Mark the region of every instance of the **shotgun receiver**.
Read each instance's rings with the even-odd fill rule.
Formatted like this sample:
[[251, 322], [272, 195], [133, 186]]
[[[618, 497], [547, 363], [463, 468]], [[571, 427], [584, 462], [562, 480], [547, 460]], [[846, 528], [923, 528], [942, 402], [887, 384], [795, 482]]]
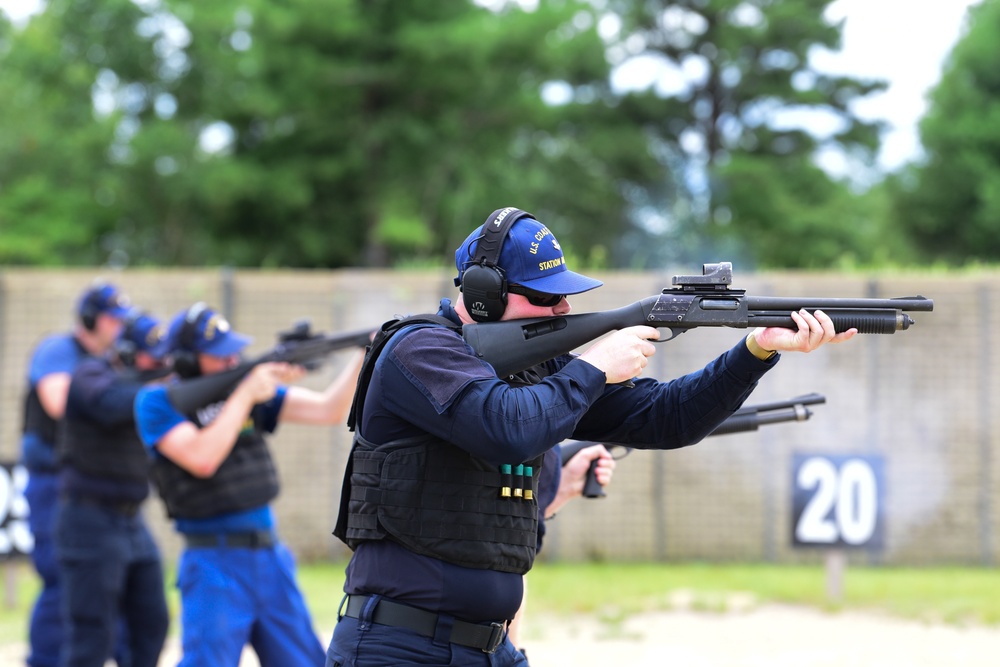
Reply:
[[[804, 421], [812, 417], [812, 411], [805, 406], [825, 403], [825, 396], [817, 393], [812, 393], [791, 399], [742, 407], [736, 411], [713, 431], [707, 437], [714, 436], [755, 431], [762, 425], [793, 421]], [[605, 497], [604, 489], [597, 480], [595, 470], [597, 461], [593, 460], [588, 470], [583, 492], [584, 497], [590, 498]], [[597, 443], [583, 441], [568, 441], [560, 445], [561, 464], [564, 465], [581, 450]], [[606, 446], [617, 461], [632, 452], [632, 448], [623, 445], [607, 444]]]
[[732, 267], [730, 262], [703, 264], [703, 276], [674, 276], [672, 282], [675, 287], [663, 289], [661, 293], [617, 309], [574, 315], [468, 324], [463, 325], [463, 337], [479, 357], [492, 365], [500, 378], [511, 375], [576, 349], [611, 331], [630, 326], [645, 325], [669, 329], [672, 335], [660, 341], [670, 340], [692, 328], [705, 327], [754, 328], [759, 326], [797, 329], [790, 313], [804, 308], [809, 311], [821, 310], [830, 316], [838, 333], [856, 327], [859, 333], [888, 334], [909, 328], [914, 322], [907, 311], [933, 311], [933, 300], [920, 296], [884, 299], [861, 298], [760, 297], [748, 296], [745, 291], [731, 289]]
[[300, 365], [310, 370], [317, 370], [325, 357], [335, 351], [351, 347], [367, 347], [373, 330], [354, 331], [330, 335], [312, 332], [310, 321], [301, 319], [289, 330], [278, 334], [278, 345], [254, 359], [246, 361], [229, 370], [184, 380], [169, 385], [166, 390], [169, 401], [180, 413], [189, 414], [203, 407], [224, 399], [247, 374], [258, 364], [275, 361]]

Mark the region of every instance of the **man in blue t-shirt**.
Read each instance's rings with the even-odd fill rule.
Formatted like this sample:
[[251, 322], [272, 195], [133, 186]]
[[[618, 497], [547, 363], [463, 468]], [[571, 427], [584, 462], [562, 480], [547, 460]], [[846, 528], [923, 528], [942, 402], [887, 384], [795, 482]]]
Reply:
[[602, 282], [570, 271], [552, 231], [532, 216], [515, 208], [497, 209], [455, 252], [460, 301], [442, 300], [436, 315], [418, 316], [382, 328], [363, 367], [350, 425], [356, 436], [345, 475], [336, 535], [355, 551], [347, 568], [341, 615], [327, 653], [327, 667], [450, 664], [523, 667], [527, 662], [506, 637], [505, 627], [522, 602], [522, 577], [534, 560], [538, 534], [538, 469], [548, 451], [565, 439], [622, 444], [644, 449], [671, 449], [697, 444], [742, 405], [765, 373], [777, 364], [779, 351], [810, 352], [827, 343], [846, 341], [858, 332], [854, 329], [837, 334], [832, 320], [820, 311], [792, 313], [796, 329], [758, 328], [701, 370], [665, 383], [640, 376], [655, 351], [656, 327], [632, 326], [608, 334], [578, 355], [561, 355], [521, 373], [501, 378], [463, 339], [460, 327], [467, 323], [561, 316], [571, 312], [567, 296], [598, 288]]
[[[252, 645], [263, 667], [303, 667], [323, 664], [323, 649], [296, 581], [293, 555], [277, 538], [271, 503], [278, 493], [278, 476], [265, 437], [283, 422], [325, 425], [342, 424], [349, 407], [363, 355], [360, 351], [322, 393], [289, 384], [302, 377], [305, 369], [283, 363], [256, 364], [226, 398], [184, 414], [171, 403], [168, 386], [146, 386], [136, 397], [135, 416], [140, 436], [153, 453], [152, 480], [186, 544], [178, 568], [178, 587], [181, 593], [182, 666], [237, 667], [244, 645]], [[183, 378], [212, 375], [235, 367], [250, 339], [232, 330], [222, 315], [201, 302], [174, 317], [168, 335], [174, 370]]]
[[33, 608], [29, 628], [30, 653], [26, 663], [32, 667], [57, 667], [63, 638], [59, 574], [53, 544], [53, 527], [58, 499], [58, 480], [55, 447], [57, 424], [63, 418], [72, 372], [84, 358], [104, 355], [121, 333], [123, 319], [129, 311], [128, 299], [113, 284], [95, 283], [80, 296], [75, 310], [76, 322], [71, 332], [46, 336], [34, 350], [28, 367], [22, 440], [22, 460], [29, 473], [25, 496], [29, 506], [29, 524], [34, 539], [32, 562], [42, 580], [42, 588]]

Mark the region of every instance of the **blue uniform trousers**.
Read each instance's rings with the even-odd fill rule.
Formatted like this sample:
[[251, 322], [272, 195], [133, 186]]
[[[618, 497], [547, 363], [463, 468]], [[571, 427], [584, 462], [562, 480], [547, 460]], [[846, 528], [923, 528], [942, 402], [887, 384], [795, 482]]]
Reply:
[[59, 564], [63, 603], [63, 624], [65, 640], [60, 667], [101, 667], [121, 640], [122, 620], [131, 667], [156, 667], [167, 633], [169, 623], [160, 553], [140, 514], [129, 515], [118, 510], [73, 499], [60, 503], [55, 526], [55, 541]]
[[30, 653], [27, 662], [30, 667], [58, 667], [60, 647], [63, 637], [59, 575], [53, 540], [53, 533], [56, 509], [58, 501], [58, 475], [54, 472], [31, 471], [25, 490], [25, 498], [29, 507], [29, 526], [34, 538], [34, 544], [31, 556], [33, 564], [42, 581], [42, 588], [33, 608], [29, 626]]
[[317, 667], [324, 662], [323, 648], [295, 579], [295, 562], [285, 545], [279, 543], [273, 546], [260, 548], [238, 547], [188, 547], [183, 551], [179, 565], [178, 580], [182, 603], [182, 637], [183, 657], [178, 667], [237, 667], [244, 646], [250, 644], [256, 652], [262, 667]]
[[[325, 667], [399, 667], [403, 665], [427, 665], [457, 667], [528, 667], [527, 659], [521, 652], [517, 651], [506, 636], [493, 654], [476, 649], [425, 636], [406, 629], [373, 623], [371, 617], [374, 612], [374, 605], [367, 605], [360, 618], [342, 617], [336, 627], [326, 655]], [[449, 617], [441, 615], [438, 624], [438, 634], [447, 636]]]

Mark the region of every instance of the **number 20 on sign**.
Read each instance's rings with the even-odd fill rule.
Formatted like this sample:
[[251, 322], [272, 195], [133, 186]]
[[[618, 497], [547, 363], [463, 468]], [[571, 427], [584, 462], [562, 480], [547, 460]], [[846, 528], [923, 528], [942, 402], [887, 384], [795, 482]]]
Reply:
[[794, 454], [792, 469], [792, 541], [794, 546], [813, 547], [865, 547], [871, 549], [881, 548], [883, 542], [884, 466], [882, 457], [873, 455], [844, 455]]

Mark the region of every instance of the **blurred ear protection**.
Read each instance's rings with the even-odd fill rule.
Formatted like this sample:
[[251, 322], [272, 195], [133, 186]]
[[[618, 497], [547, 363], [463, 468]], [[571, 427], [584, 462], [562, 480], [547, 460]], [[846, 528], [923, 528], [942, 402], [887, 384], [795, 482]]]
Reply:
[[531, 214], [517, 208], [507, 207], [493, 212], [483, 225], [482, 235], [478, 240], [467, 267], [462, 274], [460, 286], [464, 305], [471, 318], [478, 322], [488, 322], [500, 320], [505, 312], [507, 301], [507, 280], [504, 270], [497, 264], [505, 240], [510, 229], [516, 221], [524, 217], [533, 218]]
[[124, 321], [121, 333], [114, 345], [116, 355], [121, 363], [128, 367], [134, 367], [136, 355], [138, 351], [137, 346], [134, 341], [134, 329], [138, 320], [143, 313], [137, 310], [136, 312], [130, 313]]
[[81, 322], [85, 329], [89, 331], [94, 331], [100, 311], [97, 303], [97, 299], [104, 285], [95, 285], [86, 295], [80, 305], [79, 316]]
[[212, 312], [205, 302], [198, 302], [188, 309], [178, 333], [176, 349], [172, 353], [172, 361], [174, 372], [183, 378], [190, 378], [199, 376], [201, 372], [197, 352], [195, 348], [198, 331], [203, 319]]

